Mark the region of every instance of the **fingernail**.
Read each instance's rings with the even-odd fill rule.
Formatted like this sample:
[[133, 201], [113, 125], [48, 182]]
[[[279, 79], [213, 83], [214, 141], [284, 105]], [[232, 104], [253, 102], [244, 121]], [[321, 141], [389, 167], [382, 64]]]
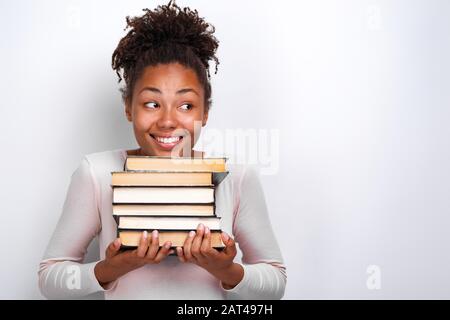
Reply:
[[148, 234], [146, 230], [144, 231], [143, 232], [143, 238], [146, 239], [147, 239]]
[[205, 230], [205, 234], [209, 234], [210, 231], [208, 227], [206, 227]]
[[227, 241], [229, 240], [229, 237], [227, 233], [223, 232], [224, 240]]
[[168, 249], [171, 247], [171, 242], [165, 244], [165, 248]]
[[152, 233], [153, 240], [154, 238], [155, 240], [158, 235], [158, 231], [157, 230], [153, 230]]
[[121, 243], [120, 238], [117, 238], [116, 240], [115, 238], [114, 245], [116, 248], [120, 246]]
[[204, 229], [204, 225], [200, 223], [199, 228], [200, 232], [201, 231]]
[[194, 237], [195, 233], [195, 231], [190, 231], [189, 236], [190, 238]]

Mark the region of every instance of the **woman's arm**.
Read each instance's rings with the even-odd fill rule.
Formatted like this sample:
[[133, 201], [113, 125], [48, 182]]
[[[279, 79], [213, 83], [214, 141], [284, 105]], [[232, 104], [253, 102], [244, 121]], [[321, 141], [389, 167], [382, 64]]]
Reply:
[[284, 294], [287, 278], [286, 268], [277, 241], [273, 232], [265, 200], [264, 194], [257, 170], [251, 167], [248, 167], [242, 177], [239, 190], [239, 203], [233, 225], [233, 233], [236, 241], [242, 253], [242, 265], [244, 272], [243, 278], [237, 285], [230, 289], [226, 289], [222, 283], [222, 290], [225, 292], [227, 299], [281, 299]]
[[[88, 159], [84, 157], [81, 163], [72, 175], [61, 216], [40, 264], [38, 273], [39, 279], [39, 287], [42, 294], [49, 299], [55, 299], [78, 298], [99, 291], [106, 291], [95, 278], [94, 268], [98, 261], [84, 264], [82, 263], [89, 244], [102, 228], [96, 198], [96, 188]], [[111, 289], [115, 283], [111, 283]]]

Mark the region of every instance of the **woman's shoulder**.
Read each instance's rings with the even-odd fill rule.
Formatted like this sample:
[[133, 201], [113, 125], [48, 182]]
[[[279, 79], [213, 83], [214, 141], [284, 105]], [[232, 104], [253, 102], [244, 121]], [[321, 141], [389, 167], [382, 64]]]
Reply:
[[[126, 149], [115, 149], [113, 150], [109, 150], [91, 153], [84, 155], [81, 166], [88, 168], [96, 177], [104, 176], [110, 177], [111, 172], [116, 171], [124, 171], [124, 165], [127, 155]], [[256, 165], [227, 162], [226, 167], [228, 173], [222, 183], [227, 184], [232, 184], [235, 190], [240, 190], [242, 184], [248, 181], [253, 181], [258, 180], [259, 175], [259, 171]]]
[[239, 190], [241, 186], [245, 181], [252, 180], [259, 180], [259, 171], [258, 166], [249, 164], [227, 164], [227, 168], [228, 174], [227, 179]]
[[124, 161], [126, 157], [126, 149], [115, 149], [111, 150], [96, 152], [84, 155], [84, 159], [91, 165], [91, 167], [99, 169], [107, 167], [107, 168], [119, 166], [123, 167]]
[[85, 172], [89, 172], [95, 179], [100, 180], [104, 180], [107, 182], [110, 180], [111, 172], [116, 171], [122, 171], [124, 167], [124, 162], [126, 158], [126, 149], [116, 149], [114, 150], [110, 150], [91, 153], [84, 155], [81, 161], [80, 165], [78, 169]]

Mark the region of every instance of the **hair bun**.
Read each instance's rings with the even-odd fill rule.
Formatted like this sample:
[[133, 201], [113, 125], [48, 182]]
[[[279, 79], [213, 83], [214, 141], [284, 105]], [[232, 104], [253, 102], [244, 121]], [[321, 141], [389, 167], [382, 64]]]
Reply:
[[209, 60], [214, 60], [216, 64], [215, 74], [216, 73], [219, 62], [215, 55], [219, 42], [213, 34], [215, 31], [215, 27], [204, 20], [204, 18], [199, 17], [197, 10], [191, 10], [188, 6], [182, 9], [173, 2], [171, 0], [168, 5], [160, 5], [155, 10], [143, 9], [145, 15], [137, 17], [126, 16], [127, 26], [124, 30], [131, 29], [122, 41], [123, 52], [128, 54], [119, 54], [113, 55], [113, 68], [121, 65], [125, 67], [131, 65], [136, 62], [132, 58], [139, 56], [146, 51], [163, 46], [172, 44], [176, 45], [189, 46], [201, 61], [207, 70], [209, 76]]

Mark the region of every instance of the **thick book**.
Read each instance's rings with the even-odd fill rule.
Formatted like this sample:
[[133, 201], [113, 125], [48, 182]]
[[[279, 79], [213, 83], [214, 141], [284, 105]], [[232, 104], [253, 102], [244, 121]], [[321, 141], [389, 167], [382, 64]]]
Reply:
[[157, 203], [161, 204], [166, 203], [181, 203], [185, 204], [190, 203], [214, 203], [214, 187], [123, 187], [115, 186], [113, 189], [113, 204], [124, 203], [138, 203], [142, 204], [147, 203]]
[[123, 229], [135, 229], [139, 230], [146, 229], [171, 230], [187, 230], [185, 229], [195, 230], [200, 223], [212, 230], [220, 230], [221, 228], [220, 222], [221, 218], [219, 217], [175, 217], [171, 216], [167, 217], [161, 216], [148, 216], [144, 217], [118, 216], [118, 228]]
[[122, 216], [215, 216], [215, 207], [214, 203], [212, 204], [143, 204], [113, 204], [113, 217]]
[[209, 186], [213, 185], [213, 172], [164, 172], [160, 171], [156, 172], [148, 171], [121, 171], [119, 172], [112, 172], [112, 186]]
[[157, 171], [142, 170], [138, 171], [117, 171], [111, 172], [112, 178], [111, 186], [203, 186], [218, 185], [227, 176], [228, 172], [214, 172], [192, 171]]
[[[159, 247], [163, 246], [166, 241], [172, 241], [172, 248], [180, 246], [181, 247], [183, 246], [185, 241], [189, 234], [190, 230], [178, 230], [174, 231], [164, 230], [162, 231], [158, 230], [159, 234]], [[118, 236], [121, 240], [122, 248], [124, 249], [133, 248], [137, 247], [142, 236], [142, 230], [124, 230], [118, 229]], [[211, 246], [219, 250], [224, 248], [225, 246], [221, 238], [221, 230], [211, 230]], [[152, 230], [147, 230], [150, 238]]]
[[143, 170], [166, 171], [192, 171], [215, 172], [226, 172], [226, 158], [189, 158], [181, 157], [177, 158], [150, 156], [128, 156], [125, 162], [124, 168], [126, 171], [131, 170]]

